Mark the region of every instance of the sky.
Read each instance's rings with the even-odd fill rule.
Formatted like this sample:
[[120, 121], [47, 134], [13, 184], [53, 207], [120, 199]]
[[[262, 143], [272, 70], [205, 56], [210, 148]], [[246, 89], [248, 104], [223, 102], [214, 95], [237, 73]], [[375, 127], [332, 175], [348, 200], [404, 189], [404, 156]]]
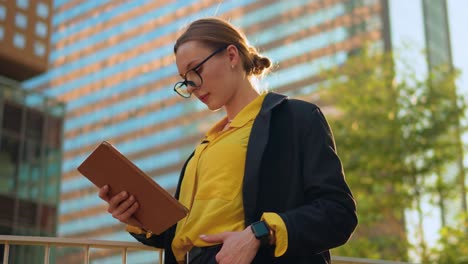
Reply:
[[460, 69], [462, 73], [458, 82], [460, 90], [465, 94], [463, 95], [468, 95], [468, 29], [467, 31], [468, 19], [467, 17], [468, 13], [468, 1], [464, 0], [448, 0], [448, 4], [449, 22], [451, 34], [453, 59], [455, 67]]

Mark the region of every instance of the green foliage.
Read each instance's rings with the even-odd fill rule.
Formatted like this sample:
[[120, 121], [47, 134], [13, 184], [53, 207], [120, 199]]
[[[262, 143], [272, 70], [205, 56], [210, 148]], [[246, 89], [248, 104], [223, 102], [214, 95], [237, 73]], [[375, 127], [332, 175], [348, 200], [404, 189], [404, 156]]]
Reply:
[[441, 237], [439, 241], [439, 247], [432, 250], [432, 263], [445, 263], [464, 264], [468, 264], [468, 243], [465, 241], [468, 241], [468, 237], [464, 230], [465, 227], [460, 226], [459, 228], [445, 227], [440, 230]]
[[393, 256], [392, 261], [407, 261], [407, 257], [406, 254], [400, 255], [396, 255], [394, 251], [404, 252], [409, 246], [405, 241], [401, 241], [398, 237], [382, 237], [378, 238], [370, 239], [366, 237], [358, 237], [348, 242], [347, 246], [337, 248], [332, 250], [332, 255], [345, 256], [360, 256], [358, 257], [364, 256], [370, 259], [385, 259], [389, 257], [389, 255]]
[[[327, 115], [332, 126], [339, 153], [344, 165], [347, 180], [357, 201], [360, 225], [354, 238], [344, 247], [333, 250], [335, 254], [361, 257], [397, 260], [407, 260], [409, 245], [406, 239], [403, 211], [410, 208], [421, 211], [421, 195], [436, 193], [444, 197], [453, 195], [456, 182], [439, 181], [436, 185], [427, 183], [429, 178], [445, 171], [447, 165], [452, 163], [457, 159], [456, 143], [454, 139], [454, 130], [466, 109], [466, 105], [456, 94], [454, 88], [455, 73], [444, 68], [436, 69], [425, 77], [417, 76], [409, 61], [403, 75], [396, 78], [394, 70], [394, 58], [392, 54], [372, 54], [364, 50], [338, 68], [322, 72], [324, 81], [320, 88], [320, 99], [322, 103], [331, 105], [335, 109], [336, 115]], [[424, 235], [421, 237], [418, 247], [425, 249]], [[420, 259], [427, 259], [429, 253], [424, 250]]]

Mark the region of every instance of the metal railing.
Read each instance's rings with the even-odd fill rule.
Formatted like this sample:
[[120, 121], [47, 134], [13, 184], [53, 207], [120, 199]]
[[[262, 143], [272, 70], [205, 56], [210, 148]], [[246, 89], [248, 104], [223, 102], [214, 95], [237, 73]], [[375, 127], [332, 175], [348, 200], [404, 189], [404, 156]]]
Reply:
[[9, 255], [10, 245], [23, 245], [44, 246], [44, 264], [49, 264], [50, 258], [50, 248], [54, 246], [69, 247], [82, 247], [84, 250], [84, 263], [88, 264], [90, 260], [90, 248], [111, 249], [122, 249], [122, 264], [127, 264], [127, 254], [128, 250], [155, 251], [159, 258], [159, 264], [163, 264], [163, 250], [156, 248], [143, 245], [137, 242], [120, 242], [99, 240], [81, 239], [50, 237], [19, 236], [0, 235], [0, 244], [4, 245], [3, 263], [7, 264], [9, 260]]
[[[43, 263], [49, 264], [50, 252], [50, 247], [54, 246], [69, 247], [83, 247], [85, 256], [84, 259], [84, 263], [88, 264], [90, 260], [90, 248], [121, 249], [122, 259], [123, 264], [127, 264], [127, 250], [155, 251], [159, 256], [158, 261], [159, 264], [163, 264], [163, 250], [156, 248], [143, 245], [137, 242], [120, 242], [99, 240], [81, 239], [50, 237], [18, 236], [0, 235], [0, 243], [5, 245], [4, 250], [3, 263], [7, 264], [9, 259], [9, 253], [10, 245], [27, 245], [44, 246], [44, 259]], [[408, 264], [410, 263], [391, 261], [377, 260], [358, 258], [333, 256], [332, 259], [334, 264]]]
[[332, 263], [335, 264], [412, 264], [407, 262], [391, 261], [382, 260], [370, 259], [358, 258], [348, 257], [332, 256]]

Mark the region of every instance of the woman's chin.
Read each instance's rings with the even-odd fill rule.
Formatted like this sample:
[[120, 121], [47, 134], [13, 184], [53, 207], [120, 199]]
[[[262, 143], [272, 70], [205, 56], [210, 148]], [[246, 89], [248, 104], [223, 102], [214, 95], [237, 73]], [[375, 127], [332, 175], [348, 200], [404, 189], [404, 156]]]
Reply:
[[209, 110], [213, 112], [215, 112], [221, 109], [223, 107], [214, 108], [210, 108], [209, 106]]
[[206, 105], [210, 111], [217, 111], [221, 109], [222, 108], [222, 104], [220, 107], [220, 105], [212, 104], [206, 104]]

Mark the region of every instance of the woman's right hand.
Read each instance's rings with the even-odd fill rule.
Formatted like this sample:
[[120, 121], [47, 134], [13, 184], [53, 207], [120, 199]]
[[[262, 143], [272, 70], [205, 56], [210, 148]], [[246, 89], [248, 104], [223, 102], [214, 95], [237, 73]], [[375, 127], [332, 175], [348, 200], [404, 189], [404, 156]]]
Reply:
[[134, 226], [144, 229], [143, 224], [134, 217], [134, 213], [136, 212], [139, 207], [139, 205], [133, 195], [128, 196], [128, 192], [124, 191], [110, 198], [108, 193], [109, 189], [108, 185], [104, 185], [99, 191], [99, 197], [108, 203], [108, 212], [116, 219], [123, 223]]

